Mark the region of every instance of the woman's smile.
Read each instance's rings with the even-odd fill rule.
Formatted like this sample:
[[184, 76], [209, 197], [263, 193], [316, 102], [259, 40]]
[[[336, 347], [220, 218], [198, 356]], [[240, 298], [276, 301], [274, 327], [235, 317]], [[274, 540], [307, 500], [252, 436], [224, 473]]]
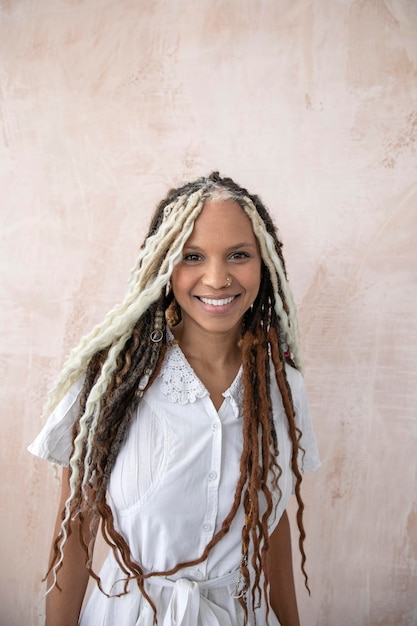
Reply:
[[199, 300], [205, 304], [212, 305], [218, 307], [223, 306], [229, 304], [234, 301], [235, 297], [234, 295], [233, 297], [222, 299], [218, 299], [199, 297]]

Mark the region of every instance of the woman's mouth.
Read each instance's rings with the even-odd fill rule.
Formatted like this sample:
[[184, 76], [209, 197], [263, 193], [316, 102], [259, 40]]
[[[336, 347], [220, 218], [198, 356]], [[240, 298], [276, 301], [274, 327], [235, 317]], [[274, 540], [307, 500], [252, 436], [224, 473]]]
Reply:
[[208, 305], [217, 306], [224, 306], [229, 304], [234, 300], [236, 296], [220, 299], [218, 298], [214, 299], [212, 298], [198, 297], [198, 298], [201, 302]]

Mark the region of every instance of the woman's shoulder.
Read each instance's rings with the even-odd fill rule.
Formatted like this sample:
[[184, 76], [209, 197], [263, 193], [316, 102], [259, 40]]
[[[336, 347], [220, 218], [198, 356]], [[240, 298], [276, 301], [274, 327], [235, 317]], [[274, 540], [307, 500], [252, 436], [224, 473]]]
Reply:
[[70, 455], [72, 447], [72, 427], [78, 416], [79, 410], [79, 400], [85, 379], [85, 375], [81, 375], [75, 382], [61, 400], [51, 414], [36, 438], [27, 449], [34, 455], [54, 463], [65, 466], [68, 465]]
[[[308, 403], [306, 387], [302, 373], [294, 367], [287, 363], [285, 365], [285, 372], [287, 381], [291, 391], [292, 400], [296, 411], [296, 414], [299, 418], [307, 412], [308, 412]], [[271, 400], [275, 410], [284, 412], [283, 401], [279, 386], [273, 373], [273, 366], [272, 365], [271, 380]]]
[[296, 385], [303, 386], [304, 384], [304, 378], [301, 372], [297, 369], [288, 363], [286, 363], [285, 366], [285, 371], [289, 384], [291, 385], [298, 386]]

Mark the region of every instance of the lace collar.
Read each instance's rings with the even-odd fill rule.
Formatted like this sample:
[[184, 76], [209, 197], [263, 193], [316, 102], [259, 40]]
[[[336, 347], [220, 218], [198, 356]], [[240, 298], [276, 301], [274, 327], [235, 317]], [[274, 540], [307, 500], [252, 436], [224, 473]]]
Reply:
[[[208, 391], [202, 382], [197, 376], [177, 343], [174, 343], [174, 338], [172, 332], [168, 326], [167, 331], [167, 340], [169, 344], [165, 358], [158, 376], [161, 382], [160, 388], [163, 394], [172, 402], [183, 405], [196, 402], [197, 398], [201, 398], [209, 395]], [[223, 394], [224, 398], [229, 398], [236, 417], [240, 416], [243, 396], [242, 377], [242, 365], [230, 387]]]

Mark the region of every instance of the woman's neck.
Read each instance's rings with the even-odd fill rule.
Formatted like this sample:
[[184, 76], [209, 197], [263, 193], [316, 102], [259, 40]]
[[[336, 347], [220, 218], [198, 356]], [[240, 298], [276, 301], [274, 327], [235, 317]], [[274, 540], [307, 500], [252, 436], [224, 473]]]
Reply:
[[230, 331], [223, 333], [218, 333], [207, 331], [204, 329], [191, 329], [180, 324], [172, 329], [174, 336], [186, 357], [191, 360], [195, 360], [210, 367], [235, 367], [240, 365], [241, 357], [241, 353], [239, 345], [240, 336], [240, 332]]

